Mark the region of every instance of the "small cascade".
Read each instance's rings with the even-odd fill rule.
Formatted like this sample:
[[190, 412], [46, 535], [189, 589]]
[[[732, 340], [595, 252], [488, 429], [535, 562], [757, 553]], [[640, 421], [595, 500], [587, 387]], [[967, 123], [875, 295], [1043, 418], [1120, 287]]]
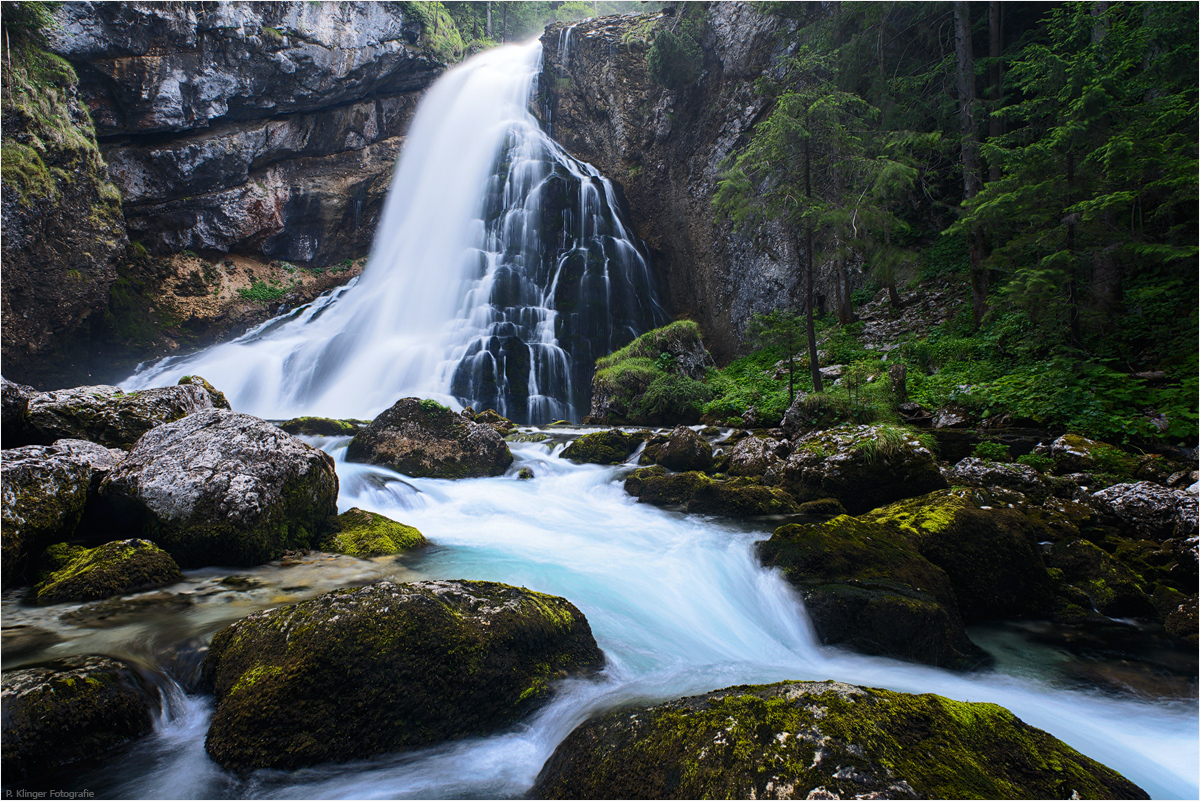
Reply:
[[[596, 169], [571, 157], [542, 131], [528, 107], [541, 67], [541, 44], [537, 42], [485, 51], [442, 77], [422, 100], [400, 158], [366, 269], [356, 285], [269, 322], [235, 340], [186, 357], [166, 359], [143, 369], [122, 384], [127, 390], [162, 385], [196, 372], [224, 390], [235, 408], [272, 419], [303, 414], [371, 418], [403, 396], [430, 397], [455, 407], [492, 408], [521, 423], [542, 423], [562, 418], [577, 419], [586, 409], [594, 360], [668, 319], [659, 303], [646, 251], [628, 227], [617, 191]], [[569, 49], [569, 29], [561, 46]]]

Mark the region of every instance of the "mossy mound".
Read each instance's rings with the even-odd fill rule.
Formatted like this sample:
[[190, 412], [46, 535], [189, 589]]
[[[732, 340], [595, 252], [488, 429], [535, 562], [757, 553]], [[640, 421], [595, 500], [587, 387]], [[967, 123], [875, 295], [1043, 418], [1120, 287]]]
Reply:
[[1051, 456], [1054, 462], [1054, 472], [1059, 475], [1078, 473], [1105, 473], [1120, 479], [1131, 479], [1138, 470], [1139, 458], [1116, 447], [1074, 434], [1068, 434], [1060, 437], [1051, 444]]
[[346, 460], [385, 466], [412, 477], [459, 478], [502, 475], [513, 461], [512, 454], [500, 434], [487, 425], [476, 423], [431, 400], [404, 398], [382, 413], [354, 436], [347, 449]]
[[593, 432], [582, 436], [567, 445], [561, 453], [561, 457], [577, 463], [586, 463], [608, 465], [623, 463], [644, 439], [641, 433], [627, 434], [615, 428], [610, 430]]
[[172, 557], [149, 541], [136, 539], [108, 543], [92, 549], [76, 548], [63, 543], [53, 546], [48, 550], [48, 557], [53, 565], [44, 575], [36, 590], [39, 603], [48, 604], [73, 601], [91, 601], [164, 586], [182, 579], [182, 573]]
[[540, 774], [531, 794], [540, 798], [1148, 798], [1144, 791], [1118, 774], [994, 704], [958, 702], [932, 694], [913, 695], [830, 682], [787, 682], [773, 685], [734, 687], [645, 709], [618, 711], [581, 725], [560, 744]]
[[862, 521], [881, 524], [899, 532], [915, 546], [922, 556], [945, 571], [952, 585], [960, 614], [967, 622], [997, 618], [1041, 616], [1048, 614], [1053, 604], [1053, 587], [1038, 547], [1041, 531], [1017, 509], [996, 508], [992, 499], [982, 490], [942, 490], [927, 495], [898, 502], [864, 515]]
[[114, 747], [152, 731], [153, 709], [158, 705], [157, 695], [129, 664], [103, 656], [81, 656], [4, 672], [2, 681], [3, 695], [3, 771], [6, 782], [41, 779], [57, 767], [98, 755]]
[[587, 422], [602, 424], [690, 424], [698, 422], [703, 404], [712, 399], [714, 392], [704, 382], [705, 365], [711, 361], [704, 347], [699, 328], [693, 321], [681, 320], [643, 334], [623, 348], [597, 360], [592, 386], [593, 396]]
[[953, 668], [964, 668], [979, 662], [983, 655], [968, 639], [958, 610], [951, 582], [942, 570], [924, 558], [908, 539], [889, 527], [843, 515], [821, 524], [792, 524], [778, 528], [770, 539], [758, 546], [763, 564], [780, 568], [788, 581], [799, 589], [816, 633], [825, 644], [844, 646], [863, 653], [882, 655]]
[[132, 528], [170, 553], [183, 568], [217, 564], [244, 566], [262, 564], [292, 548], [311, 548], [322, 540], [336, 514], [338, 482], [331, 457], [256, 417], [223, 410], [208, 410], [150, 430], [101, 484], [100, 493], [118, 519], [127, 520]]
[[643, 502], [666, 507], [684, 507], [689, 513], [737, 517], [746, 517], [791, 514], [798, 512], [798, 506], [792, 497], [778, 488], [765, 486], [756, 478], [714, 479], [700, 472], [669, 473], [661, 466], [635, 470], [626, 478], [625, 491]]
[[797, 511], [801, 514], [820, 516], [836, 517], [847, 513], [845, 509], [840, 502], [835, 499], [830, 498], [807, 502], [800, 505]]
[[208, 754], [223, 767], [241, 771], [267, 767], [284, 769], [408, 749], [455, 738], [488, 733], [513, 723], [549, 699], [553, 679], [598, 668], [604, 660], [583, 614], [565, 599], [497, 583], [466, 581], [433, 581], [402, 585], [382, 581], [366, 587], [336, 591], [293, 605], [256, 613], [218, 632], [202, 667], [203, 682], [216, 693], [217, 708], [205, 743]]
[[396, 522], [385, 516], [360, 509], [356, 507], [338, 515], [334, 524], [334, 531], [321, 545], [321, 550], [364, 558], [397, 554], [429, 544], [422, 533], [415, 528]]
[[1051, 575], [1086, 594], [1088, 604], [1079, 610], [1084, 613], [1093, 608], [1107, 617], [1155, 618], [1156, 611], [1150, 599], [1141, 586], [1142, 582], [1137, 575], [1099, 547], [1083, 539], [1055, 543], [1046, 558], [1046, 564], [1053, 571]]
[[768, 470], [763, 480], [778, 485], [801, 502], [833, 497], [840, 501], [851, 514], [858, 514], [894, 501], [927, 493], [949, 486], [940, 472], [929, 444], [915, 430], [897, 426], [882, 425], [844, 425], [810, 434], [798, 440], [787, 461]]
[[279, 424], [279, 428], [289, 434], [311, 436], [352, 436], [362, 429], [362, 423], [354, 420], [344, 420], [316, 417], [300, 417], [285, 421]]
[[2, 546], [3, 581], [7, 583], [23, 577], [31, 578], [31, 560], [51, 544], [73, 536], [94, 493], [94, 489], [100, 478], [115, 467], [124, 453], [82, 440], [60, 440], [52, 446], [33, 445], [5, 450], [0, 470], [3, 480], [0, 484], [0, 535]]
[[109, 447], [130, 449], [143, 434], [157, 426], [178, 420], [192, 413], [214, 408], [213, 397], [204, 385], [188, 384], [125, 393], [117, 387], [103, 385], [73, 388], [38, 394], [29, 400], [26, 423], [44, 445], [62, 438], [84, 439]]

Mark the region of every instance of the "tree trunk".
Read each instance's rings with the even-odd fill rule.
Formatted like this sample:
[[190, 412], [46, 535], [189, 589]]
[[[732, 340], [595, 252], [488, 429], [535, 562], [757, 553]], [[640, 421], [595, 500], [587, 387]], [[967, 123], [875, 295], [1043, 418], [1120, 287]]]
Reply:
[[[991, 61], [990, 80], [992, 87], [992, 109], [989, 119], [989, 139], [995, 139], [1003, 134], [1003, 121], [997, 113], [1003, 104], [1002, 69], [1001, 63], [1003, 42], [1003, 20], [1001, 3], [997, 0], [992, 0], [989, 4], [989, 57]], [[989, 164], [989, 181], [997, 181], [1001, 176], [1001, 167], [998, 159]]]
[[505, 43], [507, 40], [507, 23], [509, 8], [509, 2], [504, 2], [503, 5], [501, 38], [501, 43]]
[[488, 0], [486, 7], [486, 33], [489, 38], [493, 38], [492, 15], [492, 4], [491, 0]]
[[[823, 392], [815, 335], [814, 310], [813, 232], [811, 222], [806, 220], [806, 260], [807, 264], [806, 311], [808, 350], [812, 381], [815, 392]], [[811, 201], [811, 168], [810, 141], [806, 138], [804, 155], [805, 171], [805, 196]]]
[[[976, 123], [974, 115], [975, 86], [969, 3], [964, 0], [954, 0], [954, 11], [961, 146], [963, 177], [963, 197], [964, 203], [975, 197], [980, 187], [980, 171]], [[979, 231], [973, 227], [968, 233], [974, 326], [978, 329], [986, 312], [987, 274], [983, 267]]]

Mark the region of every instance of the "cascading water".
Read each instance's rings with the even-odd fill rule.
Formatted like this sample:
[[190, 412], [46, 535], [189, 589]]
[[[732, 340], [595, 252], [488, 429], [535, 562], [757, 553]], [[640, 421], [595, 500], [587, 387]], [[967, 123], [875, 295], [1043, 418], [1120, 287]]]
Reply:
[[237, 409], [275, 419], [302, 414], [371, 417], [405, 395], [431, 397], [456, 406], [490, 407], [515, 420], [535, 423], [578, 416], [586, 407], [593, 361], [668, 319], [658, 303], [645, 249], [622, 221], [621, 203], [614, 187], [593, 168], [571, 157], [543, 133], [527, 108], [542, 56], [539, 43], [491, 50], [449, 72], [433, 86], [419, 108], [395, 174], [366, 269], [356, 283], [307, 308], [270, 322], [233, 341], [187, 357], [168, 359], [144, 369], [122, 384], [127, 390], [160, 385], [196, 372], [223, 389]]

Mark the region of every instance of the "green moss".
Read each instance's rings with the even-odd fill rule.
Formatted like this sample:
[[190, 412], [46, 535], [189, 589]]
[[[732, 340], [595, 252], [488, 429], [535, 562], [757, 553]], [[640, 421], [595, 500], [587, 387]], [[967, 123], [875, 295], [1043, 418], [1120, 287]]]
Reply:
[[279, 424], [280, 428], [288, 433], [312, 436], [347, 436], [355, 434], [362, 427], [358, 422], [351, 420], [341, 420], [317, 417], [302, 417], [289, 420]]
[[680, 320], [643, 334], [627, 345], [611, 354], [597, 359], [596, 364], [598, 371], [614, 366], [620, 362], [635, 358], [656, 359], [664, 352], [689, 350], [702, 342], [702, 334], [698, 325], [691, 320]]
[[182, 575], [174, 560], [166, 553], [146, 540], [127, 540], [108, 543], [93, 549], [61, 548], [48, 550], [45, 560], [50, 566], [35, 590], [39, 603], [56, 603], [68, 601], [90, 601], [165, 585], [181, 579]]
[[422, 29], [422, 45], [433, 55], [445, 62], [452, 63], [460, 59], [464, 53], [465, 48], [462, 36], [453, 18], [441, 2], [414, 2], [402, 2], [403, 10], [420, 21]]
[[34, 149], [14, 141], [5, 140], [0, 151], [0, 174], [4, 183], [16, 193], [22, 205], [31, 205], [35, 200], [51, 197], [55, 191], [55, 185], [39, 153]]
[[356, 508], [352, 509], [338, 516], [334, 531], [322, 544], [322, 550], [363, 558], [397, 554], [427, 545], [428, 541], [417, 529], [396, 522], [384, 516]]
[[571, 442], [561, 453], [562, 458], [579, 463], [604, 464], [621, 464], [630, 456], [643, 439], [637, 434], [629, 435], [617, 429], [588, 433]]

